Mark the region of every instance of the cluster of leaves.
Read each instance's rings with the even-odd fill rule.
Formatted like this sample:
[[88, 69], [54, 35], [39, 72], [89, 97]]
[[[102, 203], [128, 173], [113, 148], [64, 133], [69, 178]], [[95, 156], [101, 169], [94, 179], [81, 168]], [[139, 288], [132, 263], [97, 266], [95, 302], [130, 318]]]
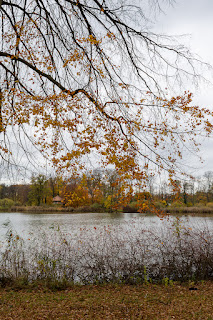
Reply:
[[[0, 64], [1, 75], [0, 82], [0, 130], [2, 134], [1, 154], [3, 158], [12, 156], [11, 139], [11, 130], [18, 136], [18, 143], [27, 153], [29, 149], [29, 142], [57, 167], [62, 172], [71, 171], [75, 173], [82, 169], [87, 161], [89, 155], [98, 154], [100, 163], [104, 166], [112, 165], [123, 180], [123, 186], [128, 180], [140, 181], [147, 180], [147, 171], [150, 167], [157, 172], [167, 170], [171, 180], [178, 171], [184, 149], [198, 151], [198, 144], [196, 138], [199, 133], [209, 135], [212, 131], [211, 119], [213, 114], [207, 109], [191, 106], [192, 94], [187, 91], [172, 98], [170, 88], [166, 99], [165, 80], [170, 80], [175, 71], [175, 82], [187, 75], [193, 78], [197, 76], [194, 72], [193, 59], [184, 48], [177, 47], [171, 40], [145, 31], [138, 25], [139, 17], [145, 21], [144, 9], [136, 5], [129, 5], [127, 1], [107, 1], [101, 2], [97, 0], [83, 1], [48, 1], [44, 4], [37, 1], [23, 1], [16, 3], [0, 1], [0, 13], [2, 18]], [[182, 73], [181, 63], [187, 66]], [[132, 21], [134, 14], [137, 18]]]
[[122, 209], [123, 205], [132, 199], [133, 193], [126, 194], [127, 188], [123, 187], [123, 182], [119, 175], [113, 170], [96, 170], [90, 173], [84, 174], [80, 177], [71, 179], [69, 183], [66, 184], [62, 193], [63, 199], [65, 206], [77, 207], [90, 205], [93, 210], [99, 209], [98, 210], [116, 211]]

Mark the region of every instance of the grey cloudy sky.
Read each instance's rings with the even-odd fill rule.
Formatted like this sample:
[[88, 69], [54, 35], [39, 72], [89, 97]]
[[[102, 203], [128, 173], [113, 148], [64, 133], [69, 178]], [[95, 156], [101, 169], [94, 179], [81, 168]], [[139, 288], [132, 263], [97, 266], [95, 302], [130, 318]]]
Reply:
[[[213, 0], [176, 0], [172, 5], [168, 5], [168, 2], [164, 1], [164, 13], [156, 14], [157, 23], [153, 27], [155, 32], [162, 33], [166, 33], [170, 35], [187, 35], [184, 37], [179, 39], [179, 42], [185, 42], [193, 52], [199, 55], [202, 60], [213, 65]], [[188, 160], [189, 164], [192, 168], [191, 174], [200, 175], [209, 170], [213, 170], [213, 134], [210, 139], [203, 142], [201, 148], [201, 155], [205, 161], [203, 165], [196, 158], [192, 157]], [[203, 107], [209, 107], [213, 112], [213, 73], [206, 73], [206, 77], [212, 82], [212, 84], [208, 84], [201, 83], [199, 88], [195, 90], [191, 90], [193, 86], [185, 88], [187, 90], [194, 91], [194, 104]], [[162, 4], [164, 0], [160, 0]]]
[[[155, 27], [155, 30], [161, 33], [166, 33], [172, 35], [187, 35], [178, 41], [185, 42], [192, 52], [197, 54], [204, 61], [211, 64], [213, 67], [213, 0], [178, 0], [171, 6], [167, 5], [164, 9], [164, 12], [157, 16], [157, 23]], [[202, 107], [207, 107], [213, 111], [213, 71], [209, 72], [205, 71], [204, 75], [212, 83], [201, 83], [198, 89], [186, 88], [194, 93], [194, 99], [193, 103]], [[202, 165], [192, 157], [190, 160], [192, 167], [196, 168], [193, 173], [197, 175], [201, 174], [206, 171], [211, 170], [213, 171], [213, 134], [210, 139], [203, 141], [201, 148], [201, 155], [205, 161]]]

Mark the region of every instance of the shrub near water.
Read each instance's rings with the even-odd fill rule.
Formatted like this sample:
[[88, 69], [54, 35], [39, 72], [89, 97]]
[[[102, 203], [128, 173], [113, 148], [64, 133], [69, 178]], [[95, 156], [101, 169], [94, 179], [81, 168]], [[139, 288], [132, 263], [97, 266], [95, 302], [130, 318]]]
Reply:
[[6, 198], [2, 199], [0, 199], [0, 210], [5, 210], [6, 208], [6, 210], [11, 208], [14, 204], [14, 201], [10, 199]]
[[151, 281], [160, 281], [167, 278], [167, 282], [177, 280], [179, 281], [213, 279], [213, 234], [207, 228], [200, 230], [185, 228], [178, 221], [163, 227], [160, 232], [156, 230], [149, 230], [134, 223], [116, 227], [104, 227], [88, 229], [82, 228], [77, 234], [66, 234], [55, 228], [34, 237], [24, 240], [9, 229], [6, 240], [2, 245], [0, 266], [1, 270], [1, 284], [5, 285], [8, 281], [17, 281], [21, 278], [26, 283], [40, 280], [48, 286], [66, 286], [73, 283], [83, 284], [112, 282], [119, 283], [147, 283]]
[[213, 208], [213, 202], [209, 202], [205, 205], [208, 207]]

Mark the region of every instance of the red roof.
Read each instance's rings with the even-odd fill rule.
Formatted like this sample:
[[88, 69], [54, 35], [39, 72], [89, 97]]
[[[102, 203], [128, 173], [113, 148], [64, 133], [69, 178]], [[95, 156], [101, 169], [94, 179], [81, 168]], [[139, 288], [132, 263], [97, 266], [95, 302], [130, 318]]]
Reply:
[[57, 195], [57, 196], [53, 198], [53, 202], [61, 202], [62, 200], [62, 198], [61, 197]]

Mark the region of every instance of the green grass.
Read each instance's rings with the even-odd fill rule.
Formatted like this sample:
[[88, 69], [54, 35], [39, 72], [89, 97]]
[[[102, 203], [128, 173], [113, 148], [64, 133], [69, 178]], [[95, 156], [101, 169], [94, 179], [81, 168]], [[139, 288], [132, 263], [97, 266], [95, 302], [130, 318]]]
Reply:
[[74, 286], [63, 291], [51, 291], [41, 286], [35, 289], [24, 289], [18, 290], [14, 288], [8, 288], [0, 289], [0, 319], [4, 320], [15, 319], [91, 319], [132, 319], [168, 320], [172, 319], [185, 320], [213, 320], [213, 282], [204, 282], [196, 285], [197, 290], [189, 290], [189, 285], [185, 284], [183, 285], [175, 284], [171, 286], [159, 285], [140, 285], [136, 286], [120, 285], [113, 285], [97, 286], [93, 285], [83, 286]]

